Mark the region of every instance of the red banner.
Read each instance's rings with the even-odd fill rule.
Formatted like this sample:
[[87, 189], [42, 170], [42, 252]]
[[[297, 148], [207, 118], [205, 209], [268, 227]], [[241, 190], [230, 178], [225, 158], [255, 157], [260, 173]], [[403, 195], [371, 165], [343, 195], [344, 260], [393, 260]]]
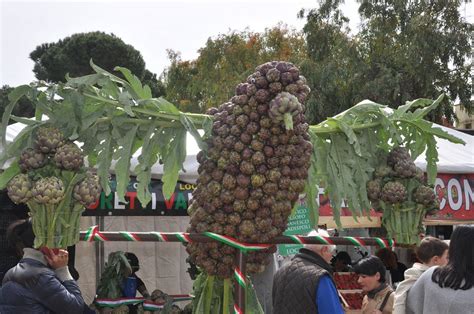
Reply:
[[[426, 217], [429, 220], [435, 220], [439, 221], [443, 220], [458, 221], [474, 221], [474, 174], [445, 174], [439, 173], [435, 182], [435, 188], [440, 204], [440, 210]], [[324, 190], [321, 188], [319, 196], [320, 209], [319, 210], [320, 216], [333, 216], [332, 208], [329, 203], [329, 198], [324, 194]], [[353, 216], [344, 203], [341, 210], [341, 216]], [[381, 216], [381, 214], [371, 210], [370, 217]]]
[[474, 174], [438, 174], [435, 184], [435, 188], [440, 204], [440, 210], [432, 215], [426, 216], [428, 220], [474, 221]]

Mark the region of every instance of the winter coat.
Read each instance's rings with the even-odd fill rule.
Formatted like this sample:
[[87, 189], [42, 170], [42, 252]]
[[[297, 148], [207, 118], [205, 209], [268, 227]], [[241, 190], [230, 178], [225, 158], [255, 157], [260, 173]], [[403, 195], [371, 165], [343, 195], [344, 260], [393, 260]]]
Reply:
[[406, 314], [406, 300], [409, 289], [412, 287], [417, 280], [425, 271], [429, 269], [429, 266], [421, 263], [415, 263], [412, 268], [406, 270], [404, 274], [405, 280], [399, 283], [395, 292], [394, 309], [392, 314]]
[[389, 294], [388, 300], [382, 310], [382, 314], [391, 314], [393, 309], [394, 300], [394, 296], [393, 291], [391, 287], [387, 285], [385, 288], [375, 294], [374, 298], [369, 298], [368, 295], [365, 295], [363, 300], [362, 309], [362, 314], [372, 314], [375, 310], [379, 310], [381, 306], [386, 295]]
[[7, 272], [3, 280], [2, 286], [0, 289], [0, 313], [5, 314], [48, 314], [57, 313], [82, 314], [85, 308], [86, 308], [78, 286], [69, 273], [67, 266], [54, 270], [48, 267], [46, 262], [42, 253], [33, 249], [24, 249], [24, 255], [18, 264]]
[[442, 288], [436, 283], [432, 281], [433, 271], [438, 267], [432, 267], [423, 273], [413, 286], [408, 293], [406, 305], [406, 313], [413, 314], [474, 314], [474, 286], [467, 290], [456, 290], [446, 287]]
[[[326, 262], [317, 254], [307, 249], [303, 248], [291, 261], [280, 268], [274, 276], [272, 296], [273, 300], [273, 314], [292, 314], [319, 313], [316, 302], [317, 298], [317, 288], [322, 277], [327, 276], [332, 282], [332, 270], [330, 265]], [[338, 299], [337, 294], [334, 287], [335, 298]]]

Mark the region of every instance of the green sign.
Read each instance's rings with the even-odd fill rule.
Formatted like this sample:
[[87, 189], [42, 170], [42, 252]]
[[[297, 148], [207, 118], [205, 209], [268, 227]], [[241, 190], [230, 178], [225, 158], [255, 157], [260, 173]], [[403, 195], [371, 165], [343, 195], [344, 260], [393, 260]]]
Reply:
[[[287, 235], [305, 235], [313, 229], [310, 222], [309, 209], [303, 206], [305, 205], [300, 205], [295, 212], [289, 219], [286, 231], [282, 234]], [[283, 244], [278, 246], [278, 250], [280, 255], [285, 256], [292, 255], [298, 253], [299, 249], [303, 247], [303, 245], [295, 244]]]

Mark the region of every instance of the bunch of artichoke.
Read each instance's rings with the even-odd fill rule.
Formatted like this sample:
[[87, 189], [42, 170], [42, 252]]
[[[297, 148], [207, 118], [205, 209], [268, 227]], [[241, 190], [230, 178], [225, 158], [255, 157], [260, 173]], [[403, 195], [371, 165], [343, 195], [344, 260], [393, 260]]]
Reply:
[[[295, 203], [305, 186], [312, 148], [308, 133], [308, 125], [305, 121], [303, 104], [310, 90], [304, 77], [300, 75], [298, 68], [288, 62], [275, 62], [264, 63], [242, 83], [237, 86], [235, 94], [230, 101], [208, 111], [214, 118], [211, 137], [207, 142], [209, 148], [206, 154], [202, 152], [197, 156], [199, 164], [197, 186], [189, 210], [191, 217], [189, 232], [211, 232], [232, 237], [243, 242], [264, 243], [283, 233], [286, 229], [289, 216]], [[208, 275], [216, 275], [222, 278], [229, 278], [233, 272], [235, 249], [227, 245], [215, 243], [190, 243], [187, 248], [193, 262], [200, 266]], [[253, 273], [263, 271], [268, 252], [247, 253], [247, 271]]]
[[34, 246], [65, 247], [74, 244], [78, 239], [79, 217], [85, 206], [95, 203], [100, 196], [101, 188], [97, 176], [85, 172], [84, 166], [84, 159], [82, 151], [75, 143], [67, 141], [60, 130], [52, 126], [43, 126], [38, 129], [35, 135], [33, 147], [24, 149], [18, 159], [19, 168], [22, 172], [11, 179], [7, 185], [8, 194], [11, 200], [16, 203], [24, 203], [29, 206], [33, 223], [33, 227], [36, 237]]
[[377, 168], [374, 172], [374, 177], [367, 185], [367, 195], [375, 210], [383, 212], [383, 223], [390, 237], [394, 237], [398, 243], [405, 244], [412, 244], [418, 242], [418, 234], [423, 231], [422, 220], [426, 213], [431, 210], [438, 209], [439, 205], [433, 187], [426, 186], [426, 180], [422, 170], [416, 167], [408, 151], [405, 147], [396, 147], [390, 151], [382, 163]]

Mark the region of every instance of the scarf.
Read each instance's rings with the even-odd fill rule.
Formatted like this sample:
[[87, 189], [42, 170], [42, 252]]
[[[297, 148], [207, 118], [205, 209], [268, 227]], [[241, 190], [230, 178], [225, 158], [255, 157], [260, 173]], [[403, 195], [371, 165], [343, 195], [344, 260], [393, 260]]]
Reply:
[[387, 284], [385, 283], [381, 283], [380, 286], [372, 290], [367, 293], [368, 298], [373, 299], [374, 299], [377, 293], [383, 290], [387, 287]]

